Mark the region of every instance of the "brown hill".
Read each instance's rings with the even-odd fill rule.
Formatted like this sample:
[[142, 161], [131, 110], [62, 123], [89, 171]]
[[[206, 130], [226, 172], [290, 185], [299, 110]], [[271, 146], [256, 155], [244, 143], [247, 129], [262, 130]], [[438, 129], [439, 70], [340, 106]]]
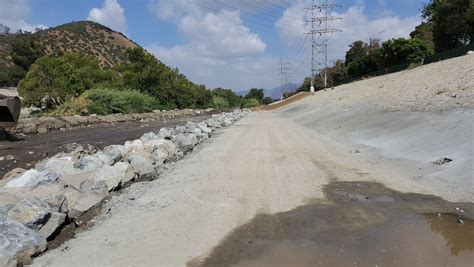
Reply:
[[39, 38], [45, 49], [46, 55], [58, 55], [69, 52], [81, 52], [95, 57], [104, 66], [112, 66], [117, 64], [125, 59], [125, 49], [138, 46], [137, 44], [130, 40], [121, 33], [116, 32], [109, 28], [100, 24], [88, 21], [81, 21], [79, 22], [74, 22], [41, 31], [35, 33]]
[[[39, 31], [33, 34], [43, 46], [45, 55], [59, 55], [70, 52], [81, 52], [93, 56], [100, 62], [102, 66], [106, 66], [111, 67], [123, 61], [126, 55], [125, 50], [131, 47], [137, 47], [138, 45], [120, 33], [98, 23], [87, 21], [78, 21], [69, 23]], [[0, 68], [5, 67], [5, 68], [13, 66], [11, 55], [11, 49], [9, 39], [14, 35], [0, 35]]]

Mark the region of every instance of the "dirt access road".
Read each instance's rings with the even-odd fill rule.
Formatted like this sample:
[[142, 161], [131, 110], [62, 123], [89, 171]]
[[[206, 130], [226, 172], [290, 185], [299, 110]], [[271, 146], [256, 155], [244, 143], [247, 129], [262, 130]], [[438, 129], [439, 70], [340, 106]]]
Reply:
[[[324, 135], [311, 131], [275, 112], [265, 112], [251, 114], [218, 135], [181, 161], [174, 164], [155, 181], [134, 184], [108, 202], [95, 225], [58, 248], [34, 260], [33, 266], [283, 266], [469, 266], [474, 260], [474, 226], [470, 219], [474, 218], [474, 207], [472, 203], [452, 203], [435, 196], [415, 194], [428, 192], [423, 185], [406, 178], [405, 174], [383, 163], [374, 164], [371, 157]], [[457, 193], [434, 189], [430, 193], [454, 201], [460, 198]], [[390, 184], [390, 189], [377, 182]]]
[[[5, 157], [0, 163], [0, 177], [2, 177], [9, 171], [15, 168], [31, 168], [36, 163], [47, 157], [50, 157], [65, 150], [67, 145], [73, 143], [84, 144], [88, 144], [98, 148], [102, 148], [108, 145], [117, 144], [122, 144], [126, 141], [136, 139], [149, 132], [158, 132], [161, 127], [173, 127], [177, 125], [184, 124], [189, 121], [200, 121], [208, 118], [212, 115], [208, 114], [206, 115], [197, 115], [193, 116], [158, 120], [144, 123], [140, 122], [135, 122], [119, 123], [115, 125], [96, 125], [92, 127], [74, 128], [63, 132], [59, 131], [53, 131], [47, 134], [33, 135], [25, 137], [17, 137], [20, 139], [15, 141], [9, 140], [0, 140], [0, 156]], [[15, 159], [6, 159], [7, 156], [13, 156]]]

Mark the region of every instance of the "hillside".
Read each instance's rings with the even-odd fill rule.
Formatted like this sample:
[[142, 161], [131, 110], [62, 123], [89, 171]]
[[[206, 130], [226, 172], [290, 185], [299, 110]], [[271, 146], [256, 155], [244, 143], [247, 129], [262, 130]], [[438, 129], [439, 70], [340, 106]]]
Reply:
[[[88, 21], [80, 21], [65, 24], [37, 32], [33, 34], [44, 47], [44, 51], [46, 55], [60, 55], [69, 52], [82, 52], [88, 55], [94, 56], [102, 65], [109, 67], [117, 64], [124, 60], [125, 56], [125, 50], [130, 47], [137, 47], [138, 45], [120, 33], [114, 31], [107, 27], [100, 24]], [[7, 67], [12, 65], [11, 50], [9, 40], [13, 35], [8, 36], [0, 35], [0, 67]]]

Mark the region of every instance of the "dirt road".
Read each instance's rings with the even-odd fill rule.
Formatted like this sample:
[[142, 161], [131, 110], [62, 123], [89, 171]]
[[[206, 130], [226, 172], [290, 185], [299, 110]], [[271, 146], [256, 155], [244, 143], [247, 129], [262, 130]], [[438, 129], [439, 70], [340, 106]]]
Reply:
[[[191, 117], [176, 118], [151, 121], [146, 123], [138, 122], [121, 123], [114, 125], [97, 125], [92, 127], [76, 128], [63, 132], [59, 131], [53, 131], [47, 134], [35, 135], [24, 137], [17, 137], [21, 140], [14, 141], [10, 140], [0, 140], [0, 156], [5, 157], [0, 162], [0, 177], [2, 177], [9, 171], [15, 168], [31, 168], [36, 163], [49, 156], [50, 157], [64, 150], [66, 145], [73, 143], [84, 144], [88, 144], [100, 148], [113, 144], [122, 144], [126, 141], [136, 139], [148, 132], [157, 131], [163, 127], [171, 127], [191, 121], [199, 121], [207, 119], [211, 115], [198, 115]], [[7, 159], [6, 156], [13, 156], [13, 159]]]
[[[373, 164], [373, 158], [327, 136], [313, 132], [277, 113], [253, 113], [211, 140], [183, 160], [174, 164], [155, 181], [134, 184], [107, 203], [95, 226], [58, 248], [36, 259], [32, 265], [41, 266], [228, 266], [357, 266], [438, 266], [467, 266], [474, 261], [474, 233], [473, 229], [474, 207], [471, 203], [450, 203], [438, 197], [396, 192], [391, 189], [413, 193], [429, 193], [455, 201], [464, 199], [457, 194], [466, 189], [460, 188], [458, 192], [447, 192], [441, 188], [427, 189], [415, 180], [405, 179], [406, 173], [397, 172], [386, 163]], [[376, 182], [388, 183], [390, 190]]]

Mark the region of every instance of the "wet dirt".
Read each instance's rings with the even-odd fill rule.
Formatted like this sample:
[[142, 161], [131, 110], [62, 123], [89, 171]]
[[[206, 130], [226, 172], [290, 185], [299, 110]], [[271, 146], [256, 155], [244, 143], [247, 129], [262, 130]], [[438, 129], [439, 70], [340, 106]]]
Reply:
[[[112, 125], [95, 125], [90, 127], [74, 128], [64, 132], [60, 131], [53, 131], [47, 134], [34, 135], [23, 137], [17, 136], [13, 139], [0, 140], [0, 157], [4, 157], [0, 162], [0, 179], [2, 179], [6, 173], [15, 168], [22, 168], [27, 169], [31, 168], [38, 162], [57, 153], [66, 151], [66, 145], [73, 143], [84, 144], [88, 144], [98, 148], [102, 148], [108, 145], [117, 144], [122, 144], [126, 141], [139, 138], [145, 133], [155, 131], [156, 132], [163, 127], [171, 127], [184, 124], [189, 121], [195, 122], [204, 120], [210, 117], [212, 113], [209, 114], [159, 120], [147, 122], [129, 122]], [[7, 155], [14, 157], [6, 158]]]
[[363, 182], [333, 182], [324, 187], [326, 200], [308, 200], [308, 204], [287, 212], [272, 214], [259, 214], [250, 222], [234, 230], [217, 246], [207, 256], [188, 262], [188, 266], [240, 266], [244, 267], [269, 266], [445, 266], [474, 266], [474, 203], [452, 203], [435, 196], [415, 194], [405, 194], [391, 190], [379, 183]]

